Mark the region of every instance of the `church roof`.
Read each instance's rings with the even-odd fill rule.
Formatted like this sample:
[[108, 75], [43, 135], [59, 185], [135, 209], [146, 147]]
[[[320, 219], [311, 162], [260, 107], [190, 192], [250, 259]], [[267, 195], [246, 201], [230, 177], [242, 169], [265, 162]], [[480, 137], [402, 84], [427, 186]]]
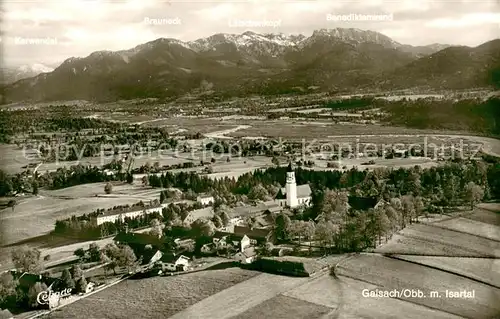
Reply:
[[292, 172], [295, 170], [293, 170], [291, 162], [290, 162], [288, 166], [287, 167], [287, 172]]
[[375, 197], [365, 197], [353, 196], [349, 196], [348, 198], [348, 202], [351, 208], [355, 210], [367, 210], [376, 206], [379, 200]]
[[[296, 190], [297, 188], [297, 198], [299, 198], [310, 197], [312, 192], [310, 187], [309, 184], [305, 184], [301, 185], [297, 185]], [[281, 194], [286, 198], [286, 188], [284, 187], [280, 189], [277, 196]], [[281, 198], [276, 198], [279, 199], [283, 199]]]

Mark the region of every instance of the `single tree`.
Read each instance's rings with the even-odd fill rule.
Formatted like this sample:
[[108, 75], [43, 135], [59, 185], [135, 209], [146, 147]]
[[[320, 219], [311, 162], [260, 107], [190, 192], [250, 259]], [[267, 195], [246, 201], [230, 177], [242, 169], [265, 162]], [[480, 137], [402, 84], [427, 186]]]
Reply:
[[74, 263], [70, 269], [70, 273], [73, 279], [76, 280], [77, 280], [83, 276], [83, 271], [79, 265], [75, 264]]
[[86, 291], [87, 285], [87, 281], [84, 276], [82, 276], [77, 280], [76, 285], [76, 289], [75, 289], [77, 293], [85, 293]]
[[107, 194], [111, 194], [112, 190], [112, 184], [108, 182], [108, 184], [107, 182], [104, 188], [105, 193]]
[[60, 281], [61, 280], [65, 288], [69, 288], [74, 289], [75, 287], [75, 282], [72, 277], [70, 272], [68, 269], [64, 269], [61, 275]]
[[220, 214], [221, 219], [223, 224], [225, 227], [229, 225], [230, 219], [228, 213], [226, 211], [222, 211]]
[[29, 304], [31, 307], [36, 308], [39, 306], [38, 301], [38, 295], [42, 292], [47, 290], [48, 288], [46, 284], [40, 282], [36, 282], [29, 290], [27, 295]]
[[19, 283], [18, 281], [14, 279], [14, 278], [10, 272], [5, 272], [0, 275], [0, 305], [2, 305], [6, 303], [16, 297], [16, 289]]
[[191, 228], [195, 237], [197, 237], [212, 236], [215, 231], [215, 226], [213, 222], [211, 221], [200, 218], [196, 220], [191, 224]]
[[79, 258], [80, 260], [84, 261], [86, 257], [86, 253], [84, 249], [82, 248], [77, 248], [79, 249], [75, 250], [73, 254]]
[[271, 162], [276, 166], [279, 166], [280, 164], [280, 163], [277, 157], [273, 157]]
[[15, 200], [9, 200], [8, 204], [6, 205], [9, 207], [11, 207], [12, 211], [13, 213], [16, 205], [17, 205], [17, 201]]
[[315, 236], [317, 240], [321, 242], [321, 244], [325, 250], [325, 254], [326, 253], [327, 246], [328, 247], [333, 243], [334, 237], [338, 230], [338, 226], [334, 225], [332, 222], [328, 221], [321, 221], [316, 225], [315, 232]]
[[114, 260], [116, 263], [118, 267], [126, 267], [129, 272], [133, 270], [137, 267], [137, 257], [136, 257], [134, 252], [130, 246], [124, 245], [126, 246], [122, 246], [119, 250], [119, 254], [115, 260]]
[[133, 174], [129, 173], [128, 173], [126, 177], [126, 182], [129, 184], [133, 184], [134, 179], [133, 178]]
[[32, 184], [32, 194], [36, 196], [37, 194], [38, 196], [39, 190], [39, 186], [37, 181], [34, 181]]
[[218, 229], [218, 228], [222, 228], [224, 225], [221, 217], [219, 216], [221, 215], [214, 215], [212, 219], [212, 223], [213, 222], [215, 227]]
[[101, 253], [99, 247], [96, 243], [91, 243], [89, 246], [88, 252], [89, 258], [91, 262], [98, 262], [100, 259], [100, 255]]
[[484, 197], [484, 190], [481, 186], [477, 185], [473, 182], [469, 182], [466, 186], [465, 193], [465, 199], [470, 203], [471, 209], [472, 210], [474, 209], [475, 205], [477, 205]]
[[284, 240], [288, 239], [291, 222], [290, 218], [286, 214], [282, 212], [282, 213], [278, 214], [275, 219], [274, 222], [274, 236], [275, 236], [277, 240]]
[[149, 233], [154, 236], [159, 237], [161, 237], [163, 233], [163, 226], [159, 220], [155, 218], [156, 219], [152, 219], [150, 223], [151, 229]]

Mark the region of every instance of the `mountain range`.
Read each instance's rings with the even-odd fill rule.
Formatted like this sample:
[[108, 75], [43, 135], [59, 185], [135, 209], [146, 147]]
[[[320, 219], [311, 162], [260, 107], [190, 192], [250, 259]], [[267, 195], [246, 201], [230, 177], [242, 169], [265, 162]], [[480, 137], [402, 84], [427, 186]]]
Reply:
[[420, 87], [457, 89], [484, 86], [499, 85], [500, 65], [500, 40], [494, 40], [474, 48], [439, 44], [424, 46], [413, 46], [401, 44], [378, 32], [355, 29], [336, 28], [316, 30], [311, 36], [275, 34], [260, 34], [249, 31], [239, 34], [216, 34], [209, 37], [187, 42], [169, 38], [162, 38], [122, 51], [97, 51], [84, 58], [69, 58], [51, 72], [20, 80], [5, 87], [6, 102], [27, 100], [36, 101], [79, 99], [99, 101], [148, 97], [170, 97], [190, 93], [232, 95], [286, 93], [298, 87], [303, 90], [312, 87], [332, 91], [363, 89], [386, 89]]

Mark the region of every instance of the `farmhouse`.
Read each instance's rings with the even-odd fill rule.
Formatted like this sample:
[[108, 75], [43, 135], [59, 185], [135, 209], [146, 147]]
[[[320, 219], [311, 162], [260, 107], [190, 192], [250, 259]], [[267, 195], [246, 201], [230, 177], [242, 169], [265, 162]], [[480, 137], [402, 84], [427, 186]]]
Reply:
[[107, 211], [95, 217], [91, 218], [91, 222], [95, 225], [100, 225], [104, 223], [109, 222], [113, 223], [119, 220], [123, 221], [127, 218], [135, 218], [139, 216], [150, 214], [156, 212], [161, 214], [163, 208], [169, 204], [162, 204], [160, 205], [156, 205], [145, 207], [139, 207], [135, 206], [127, 208], [119, 208], [121, 209]]
[[15, 271], [10, 271], [13, 278], [19, 282], [19, 288], [27, 292], [32, 287], [37, 283], [43, 283], [48, 286], [54, 285], [56, 288], [60, 288], [64, 289], [67, 287], [61, 287], [61, 281], [57, 278], [55, 278], [43, 275], [32, 274], [24, 272], [24, 273], [19, 272]]
[[162, 270], [171, 271], [185, 271], [188, 269], [189, 265], [189, 258], [183, 255], [178, 255], [174, 253], [167, 253], [162, 256], [160, 260], [162, 264]]
[[256, 258], [257, 257], [257, 253], [255, 247], [248, 247], [235, 254], [234, 259], [239, 262], [243, 264], [249, 264], [253, 262]]
[[234, 226], [234, 235], [243, 236], [241, 237], [246, 236], [250, 239], [250, 243], [254, 245], [257, 244], [262, 244], [267, 242], [271, 240], [271, 236], [272, 232], [271, 229], [257, 228], [252, 228], [244, 226]]
[[211, 218], [214, 216], [214, 212], [212, 207], [206, 207], [204, 208], [198, 209], [190, 211], [185, 218], [184, 217], [183, 223], [189, 225], [198, 219], [203, 218]]
[[284, 188], [281, 188], [275, 198], [275, 200], [280, 206], [293, 208], [297, 207], [301, 205], [307, 206], [311, 205], [311, 190], [309, 185], [307, 184], [296, 186], [295, 175], [291, 163], [290, 163], [287, 168], [286, 184]]
[[214, 197], [207, 194], [203, 194], [197, 197], [197, 202], [201, 203], [204, 206], [208, 205], [212, 205], [214, 202]]

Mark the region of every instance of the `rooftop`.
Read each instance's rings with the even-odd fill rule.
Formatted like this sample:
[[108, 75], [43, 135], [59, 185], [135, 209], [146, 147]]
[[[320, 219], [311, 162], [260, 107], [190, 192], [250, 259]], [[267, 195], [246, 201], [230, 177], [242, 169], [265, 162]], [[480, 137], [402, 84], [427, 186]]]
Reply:
[[188, 260], [189, 260], [189, 258], [184, 256], [184, 255], [172, 253], [165, 253], [160, 260], [163, 262], [170, 263], [174, 263], [180, 258], [184, 258]]
[[126, 207], [122, 207], [115, 209], [110, 209], [103, 212], [97, 215], [99, 217], [116, 215], [133, 212], [139, 211], [143, 211], [149, 209], [153, 209], [163, 207], [163, 205], [162, 205], [158, 203], [158, 204], [149, 205], [145, 204], [142, 207], [140, 204], [136, 204], [132, 206]]
[[201, 218], [212, 218], [214, 214], [214, 212], [212, 207], [206, 207], [204, 208], [198, 209], [190, 211], [185, 219], [190, 218], [194, 220]]
[[348, 199], [348, 203], [350, 207], [351, 208], [355, 210], [367, 210], [371, 208], [374, 208], [378, 202], [378, 199], [375, 197], [367, 197], [349, 196]]
[[252, 257], [257, 255], [257, 251], [256, 251], [255, 247], [246, 247], [242, 252], [243, 255], [247, 258]]
[[247, 235], [249, 238], [254, 239], [267, 239], [268, 234], [269, 236], [270, 230], [268, 229], [256, 228], [252, 228], [244, 226], [239, 226], [235, 225], [234, 228], [234, 234], [241, 236]]
[[151, 245], [157, 247], [163, 247], [163, 242], [158, 237], [154, 236], [144, 233], [125, 233], [123, 232], [116, 235], [113, 240], [120, 243], [136, 245]]

